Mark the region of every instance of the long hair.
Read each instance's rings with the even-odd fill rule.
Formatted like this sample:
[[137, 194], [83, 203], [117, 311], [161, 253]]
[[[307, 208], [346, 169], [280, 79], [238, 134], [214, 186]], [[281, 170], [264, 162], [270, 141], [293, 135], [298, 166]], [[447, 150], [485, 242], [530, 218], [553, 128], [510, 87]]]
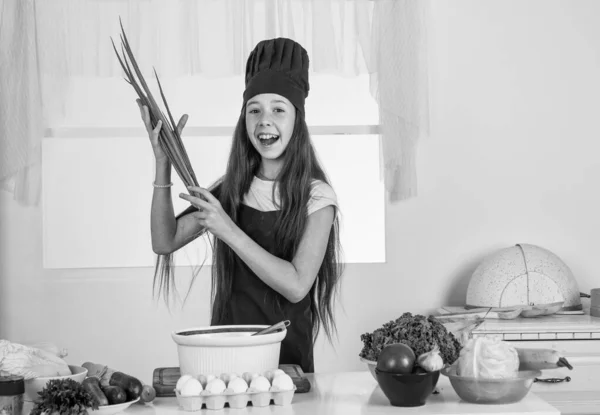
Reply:
[[[292, 136], [283, 155], [284, 161], [273, 191], [279, 191], [280, 211], [275, 227], [276, 256], [290, 262], [296, 253], [307, 223], [308, 215], [308, 203], [310, 199], [313, 180], [318, 180], [330, 184], [329, 180], [320, 164], [313, 147], [306, 123], [301, 113], [297, 111]], [[245, 111], [242, 110], [233, 135], [231, 149], [225, 174], [213, 186], [213, 193], [219, 200], [225, 212], [237, 223], [239, 208], [243, 198], [250, 188], [254, 176], [260, 167], [261, 157], [248, 138], [245, 120]], [[313, 334], [313, 343], [322, 327], [330, 341], [336, 330], [334, 315], [334, 306], [343, 269], [339, 236], [339, 212], [336, 212], [330, 233], [324, 258], [314, 283], [310, 290]], [[212, 322], [219, 321], [226, 317], [227, 309], [232, 296], [233, 276], [232, 270], [235, 264], [235, 254], [229, 246], [218, 238], [214, 238], [211, 299], [213, 304], [212, 311]], [[164, 259], [161, 271], [157, 261], [157, 271], [163, 276], [172, 263]], [[168, 279], [161, 278], [161, 286], [167, 290], [173, 283], [172, 272]], [[155, 283], [158, 278], [155, 271]]]

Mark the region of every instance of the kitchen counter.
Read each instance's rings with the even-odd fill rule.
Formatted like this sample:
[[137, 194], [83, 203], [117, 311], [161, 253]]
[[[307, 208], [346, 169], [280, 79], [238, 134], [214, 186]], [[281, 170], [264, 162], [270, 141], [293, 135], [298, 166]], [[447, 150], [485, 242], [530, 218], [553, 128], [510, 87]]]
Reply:
[[413, 414], [466, 415], [484, 414], [509, 415], [517, 414], [554, 415], [561, 414], [558, 410], [531, 392], [520, 403], [505, 405], [476, 405], [461, 401], [452, 388], [447, 377], [441, 375], [438, 382], [439, 394], [432, 395], [424, 406], [413, 408], [401, 408], [392, 406], [368, 371], [355, 372], [316, 374], [306, 375], [313, 387], [309, 393], [295, 394], [291, 405], [286, 406], [248, 407], [244, 409], [225, 409], [221, 411], [204, 409], [194, 412], [187, 412], [179, 407], [176, 398], [156, 398], [151, 405], [134, 404], [122, 414], [152, 415], [197, 414], [207, 415], [223, 413], [278, 414], [310, 415], [315, 414], [342, 414], [346, 415], [359, 414], [396, 414], [400, 412]]

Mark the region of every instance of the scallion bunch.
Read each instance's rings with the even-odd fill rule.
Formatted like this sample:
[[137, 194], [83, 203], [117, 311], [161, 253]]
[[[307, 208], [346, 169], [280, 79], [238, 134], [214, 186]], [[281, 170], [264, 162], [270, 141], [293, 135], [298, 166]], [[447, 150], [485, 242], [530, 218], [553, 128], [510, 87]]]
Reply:
[[199, 186], [188, 156], [164, 95], [161, 84], [155, 69], [154, 72], [163, 102], [167, 112], [168, 118], [163, 113], [153, 96], [142, 74], [136, 61], [127, 38], [121, 21], [120, 20], [121, 32], [121, 49], [122, 55], [120, 55], [111, 36], [111, 41], [117, 57], [126, 76], [125, 81], [133, 87], [143, 105], [148, 106], [149, 114], [151, 119], [152, 127], [155, 128], [159, 120], [163, 121], [159, 136], [159, 143], [179, 176], [186, 186]]

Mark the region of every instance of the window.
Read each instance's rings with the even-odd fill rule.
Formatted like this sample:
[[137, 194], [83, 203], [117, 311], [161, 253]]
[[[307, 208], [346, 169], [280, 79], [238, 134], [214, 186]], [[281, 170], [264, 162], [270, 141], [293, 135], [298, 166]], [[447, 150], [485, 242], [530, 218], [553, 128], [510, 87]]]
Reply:
[[[153, 155], [135, 103], [135, 93], [121, 78], [74, 78], [70, 85], [64, 118], [47, 131], [43, 144], [44, 268], [152, 267], [155, 260], [150, 241], [150, 210], [154, 164]], [[370, 95], [368, 74], [355, 77], [311, 74], [311, 89], [306, 105], [307, 119], [315, 147], [337, 193], [341, 211], [341, 239], [346, 263], [385, 262], [385, 194], [379, 161], [378, 111], [376, 103]], [[233, 128], [241, 108], [243, 85], [242, 77], [213, 78], [196, 76], [174, 80], [160, 79], [175, 119], [186, 111], [190, 116], [184, 135], [184, 141], [194, 169], [201, 185], [208, 186], [224, 172]], [[175, 255], [176, 265], [210, 263], [210, 252], [205, 239], [198, 239]], [[176, 196], [184, 190], [180, 179], [173, 173], [174, 188], [172, 192], [175, 211], [179, 212], [188, 205]], [[146, 77], [154, 93], [156, 81], [149, 73]]]

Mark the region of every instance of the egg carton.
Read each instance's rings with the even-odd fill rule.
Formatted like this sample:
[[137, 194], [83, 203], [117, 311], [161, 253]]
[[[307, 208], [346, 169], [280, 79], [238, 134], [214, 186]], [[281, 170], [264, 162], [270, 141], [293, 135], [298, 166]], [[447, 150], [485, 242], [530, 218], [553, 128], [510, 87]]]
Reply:
[[268, 406], [272, 403], [278, 406], [285, 406], [291, 404], [294, 395], [296, 390], [296, 385], [292, 390], [259, 392], [255, 391], [248, 391], [240, 393], [234, 393], [212, 394], [203, 390], [198, 396], [182, 396], [177, 388], [175, 391], [177, 400], [180, 406], [186, 411], [198, 411], [204, 408], [211, 410], [218, 410], [223, 409], [227, 403], [230, 408], [239, 409], [245, 408], [250, 403], [256, 407], [263, 407]]

